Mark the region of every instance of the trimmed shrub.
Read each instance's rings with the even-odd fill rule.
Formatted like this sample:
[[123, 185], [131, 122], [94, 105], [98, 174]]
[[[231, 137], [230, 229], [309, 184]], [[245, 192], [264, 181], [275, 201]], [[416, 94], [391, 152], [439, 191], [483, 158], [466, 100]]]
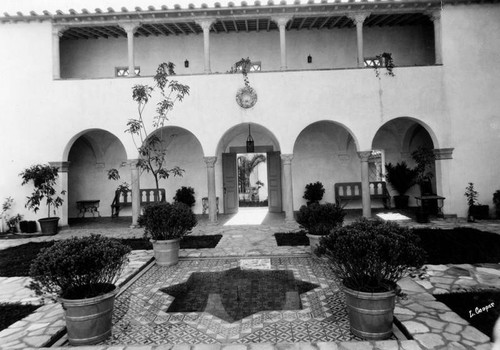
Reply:
[[424, 263], [425, 251], [419, 246], [419, 238], [408, 228], [403, 227], [393, 222], [388, 222], [377, 220], [361, 219], [351, 224], [343, 227], [335, 227], [331, 234], [321, 238], [319, 247], [317, 251], [320, 255], [324, 255], [330, 260], [333, 270], [346, 287], [355, 290], [365, 292], [383, 292], [392, 290], [396, 287], [396, 283], [410, 267], [419, 267]]
[[305, 191], [303, 197], [303, 198], [307, 200], [307, 204], [309, 205], [315, 203], [319, 203], [319, 202], [323, 197], [325, 190], [322, 183], [318, 181], [315, 183], [311, 183], [306, 185], [305, 187]]
[[178, 202], [171, 203], [157, 203], [146, 206], [143, 213], [139, 219], [139, 224], [145, 228], [145, 237], [155, 240], [167, 240], [180, 238], [188, 234], [191, 229], [196, 226], [197, 222], [196, 217], [191, 210], [186, 204]]
[[323, 204], [314, 203], [307, 206], [303, 205], [299, 210], [296, 220], [302, 228], [308, 231], [309, 234], [320, 235], [324, 235], [329, 234], [332, 229], [343, 224], [346, 213], [343, 208], [338, 204], [327, 203]]
[[196, 201], [194, 195], [194, 189], [191, 187], [186, 187], [184, 186], [182, 187], [176, 191], [176, 194], [174, 198], [173, 198], [175, 202], [183, 203], [187, 205], [187, 206], [191, 208], [195, 203]]
[[30, 272], [33, 281], [30, 287], [38, 294], [55, 294], [64, 298], [73, 299], [91, 298], [108, 292], [113, 289], [114, 284], [128, 259], [130, 248], [124, 245], [117, 240], [94, 234], [90, 236], [59, 241], [47, 248], [42, 249], [31, 265]]

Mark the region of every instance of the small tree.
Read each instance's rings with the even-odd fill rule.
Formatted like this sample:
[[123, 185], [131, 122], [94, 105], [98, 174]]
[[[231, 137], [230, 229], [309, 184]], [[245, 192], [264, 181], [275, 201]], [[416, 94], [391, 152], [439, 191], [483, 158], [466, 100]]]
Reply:
[[238, 180], [240, 189], [239, 190], [240, 193], [246, 193], [246, 191], [250, 185], [250, 175], [258, 165], [266, 161], [266, 156], [263, 154], [255, 154], [250, 158], [245, 157], [247, 156], [242, 156], [238, 157]]
[[[156, 189], [159, 189], [159, 179], [166, 179], [171, 175], [178, 176], [182, 176], [184, 170], [177, 166], [170, 169], [166, 167], [168, 143], [163, 139], [163, 128], [168, 120], [168, 116], [177, 101], [181, 102], [187, 94], [189, 95], [189, 86], [182, 84], [177, 81], [169, 78], [176, 73], [174, 70], [175, 66], [172, 62], [159, 64], [153, 79], [155, 83], [153, 86], [138, 84], [133, 86], [132, 91], [132, 98], [137, 104], [138, 118], [129, 119], [125, 132], [130, 133], [140, 156], [136, 166], [142, 170], [152, 174], [155, 180]], [[150, 99], [155, 91], [160, 93], [160, 100], [156, 106], [156, 113], [153, 118], [151, 133], [146, 125], [144, 113], [145, 109], [148, 104]], [[115, 169], [111, 169], [112, 172], [119, 172]]]
[[[51, 206], [54, 207], [54, 211], [63, 204], [63, 198], [59, 197], [55, 188], [58, 176], [58, 168], [49, 165], [37, 164], [26, 169], [19, 175], [23, 178], [22, 185], [25, 185], [32, 181], [34, 186], [34, 190], [32, 194], [27, 197], [26, 207], [33, 210], [36, 214], [40, 206], [43, 199], [44, 199], [47, 206], [48, 216], [50, 219], [50, 212]], [[67, 192], [64, 190], [59, 194], [63, 195]]]

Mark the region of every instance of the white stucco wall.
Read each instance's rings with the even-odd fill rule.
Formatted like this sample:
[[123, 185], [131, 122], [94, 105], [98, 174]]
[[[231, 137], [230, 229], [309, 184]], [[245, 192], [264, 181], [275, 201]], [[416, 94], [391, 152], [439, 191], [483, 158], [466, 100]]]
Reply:
[[[428, 131], [436, 148], [454, 147], [453, 159], [443, 161], [437, 166], [438, 186], [446, 197], [445, 212], [465, 216], [466, 205], [463, 193], [468, 181], [475, 182], [480, 202], [491, 205], [491, 195], [499, 188], [500, 158], [500, 135], [498, 87], [500, 71], [497, 60], [500, 55], [500, 5], [482, 5], [478, 6], [446, 6], [442, 13], [444, 66], [408, 67], [396, 68], [394, 79], [383, 75], [379, 81], [371, 69], [350, 69], [317, 71], [269, 72], [250, 74], [250, 84], [258, 92], [258, 103], [250, 110], [241, 109], [235, 102], [236, 91], [243, 86], [242, 75], [219, 74], [207, 75], [179, 75], [177, 79], [191, 86], [191, 93], [182, 104], [176, 106], [170, 118], [170, 124], [188, 130], [201, 146], [193, 152], [179, 153], [193, 155], [188, 167], [195, 177], [169, 180], [169, 193], [185, 184], [196, 188], [198, 198], [206, 189], [206, 171], [202, 156], [221, 155], [220, 142], [231, 128], [241, 125], [241, 137], [223, 142], [224, 148], [234, 144], [240, 145], [248, 123], [259, 125], [270, 134], [262, 133], [262, 137], [275, 144], [282, 154], [292, 154], [302, 138], [301, 133], [317, 121], [333, 121], [343, 126], [352, 136], [356, 151], [370, 150], [378, 130], [387, 122], [398, 117], [409, 117], [421, 123]], [[136, 108], [131, 98], [131, 85], [151, 82], [151, 78], [67, 80], [52, 81], [51, 27], [49, 23], [0, 24], [0, 40], [4, 49], [0, 57], [0, 66], [5, 67], [0, 85], [0, 99], [2, 128], [0, 128], [2, 175], [0, 179], [0, 199], [11, 195], [16, 201], [12, 213], [23, 213], [28, 220], [42, 216], [25, 211], [23, 203], [31, 188], [21, 187], [19, 173], [30, 164], [67, 160], [70, 147], [79, 135], [89, 129], [102, 129], [117, 137], [122, 144], [128, 159], [138, 157], [129, 135], [124, 133], [126, 120], [135, 116]], [[213, 60], [213, 71], [225, 71], [236, 58], [255, 55], [240, 51], [226, 55], [223, 50], [217, 49], [216, 53], [227, 60]], [[317, 180], [301, 174], [294, 166], [294, 206], [301, 204], [304, 184]], [[316, 52], [299, 53], [296, 57], [289, 51], [290, 65], [305, 61], [308, 53], [321, 65], [321, 49]], [[291, 49], [313, 34], [325, 35], [320, 31], [310, 31], [301, 39], [287, 38]], [[216, 166], [217, 196], [222, 193], [220, 156]], [[296, 162], [309, 162], [306, 154], [298, 152], [307, 149], [305, 143], [297, 152]], [[321, 168], [326, 182], [335, 163]], [[199, 66], [194, 59], [183, 53], [177, 55], [182, 62], [187, 57], [195, 68]], [[322, 144], [321, 152], [331, 160], [330, 148]], [[212, 42], [214, 48], [224, 43], [214, 38]], [[154, 61], [162, 55], [152, 52]], [[110, 189], [117, 185], [107, 180]], [[145, 113], [152, 115], [153, 105]], [[429, 58], [426, 50], [422, 57]]]

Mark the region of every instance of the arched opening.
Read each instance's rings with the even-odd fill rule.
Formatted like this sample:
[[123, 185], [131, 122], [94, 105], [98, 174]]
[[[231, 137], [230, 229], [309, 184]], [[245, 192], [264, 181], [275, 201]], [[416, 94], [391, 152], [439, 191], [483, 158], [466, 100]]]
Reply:
[[[409, 168], [414, 168], [416, 164], [411, 154], [420, 148], [431, 150], [435, 148], [433, 135], [429, 132], [427, 127], [417, 120], [409, 117], [401, 117], [392, 120], [383, 125], [377, 132], [372, 143], [372, 148], [380, 152], [384, 161], [381, 167], [382, 174], [385, 175], [385, 164], [389, 163], [394, 164], [405, 161]], [[416, 203], [415, 197], [422, 195], [421, 191], [437, 193], [435, 162], [430, 167], [431, 179], [426, 189], [422, 189], [417, 185], [410, 188], [406, 194], [409, 196], [409, 205], [415, 207]], [[388, 188], [392, 197], [398, 194], [389, 184]]]
[[88, 215], [81, 207], [82, 201], [97, 201], [98, 209], [98, 213], [93, 212], [92, 216], [98, 215], [103, 216], [111, 216], [111, 204], [113, 200], [115, 190], [118, 184], [114, 183], [107, 178], [107, 169], [127, 169], [126, 171], [121, 172], [122, 177], [121, 181], [128, 182], [130, 177], [127, 164], [127, 155], [124, 146], [118, 138], [109, 132], [101, 129], [93, 129], [81, 133], [68, 148], [67, 159], [69, 163], [68, 170], [68, 219], [75, 219], [83, 216]]
[[[270, 212], [282, 212], [281, 167], [280, 148], [277, 140], [273, 134], [263, 126], [251, 123], [237, 125], [227, 131], [219, 142], [217, 150], [218, 158], [222, 160], [216, 168], [220, 173], [217, 193], [222, 193], [222, 209], [225, 214], [237, 213], [240, 207], [267, 207]], [[253, 145], [246, 143], [253, 141]]]
[[[165, 151], [164, 163], [161, 166], [166, 169], [171, 169], [175, 167], [182, 169], [182, 176], [175, 176], [171, 175], [165, 179], [159, 178], [158, 182], [159, 188], [164, 188], [166, 193], [166, 202], [172, 202], [177, 190], [183, 187], [190, 187], [194, 189], [195, 203], [192, 209], [194, 213], [202, 213], [203, 209], [203, 198], [207, 196], [207, 183], [206, 168], [202, 146], [196, 136], [188, 130], [177, 126], [167, 126], [156, 131], [155, 134], [161, 141], [162, 150]], [[155, 178], [151, 172], [143, 170], [140, 177], [140, 188], [156, 188], [156, 183]], [[154, 169], [158, 169], [158, 165], [153, 165]]]
[[325, 191], [322, 202], [335, 203], [334, 183], [343, 182], [359, 182], [361, 178], [360, 160], [357, 154], [357, 144], [352, 134], [346, 127], [331, 121], [321, 121], [309, 125], [301, 131], [294, 144], [292, 168], [293, 178], [294, 208], [298, 208], [302, 205], [306, 204], [306, 200], [302, 198], [306, 185], [319, 181], [323, 184]]

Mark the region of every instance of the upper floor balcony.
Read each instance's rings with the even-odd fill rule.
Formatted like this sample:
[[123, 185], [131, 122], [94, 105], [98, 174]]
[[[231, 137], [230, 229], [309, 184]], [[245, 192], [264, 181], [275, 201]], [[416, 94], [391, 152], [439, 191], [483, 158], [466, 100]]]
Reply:
[[[226, 8], [216, 3], [212, 9], [207, 7], [182, 9], [177, 4], [172, 10], [167, 7], [129, 10], [123, 7], [119, 12], [110, 8], [105, 12], [97, 8], [93, 14], [83, 8], [80, 13], [71, 9], [69, 14], [59, 12], [54, 15], [49, 13], [43, 15], [31, 14], [30, 18], [49, 19], [53, 28], [53, 79], [118, 78], [136, 76], [152, 76], [159, 63], [171, 61], [176, 65], [176, 73], [184, 75], [225, 73], [241, 58], [250, 57], [255, 71], [286, 71], [361, 68], [378, 62], [375, 57], [385, 52], [391, 53], [396, 66], [420, 66], [441, 64], [441, 35], [439, 2], [433, 1], [377, 1], [343, 2], [339, 0], [332, 3], [325, 2], [301, 4], [297, 1], [293, 4], [282, 3], [275, 5], [271, 0], [264, 6], [257, 0], [252, 6], [243, 1], [237, 8], [230, 2]], [[21, 20], [23, 14], [18, 14], [17, 20]]]

